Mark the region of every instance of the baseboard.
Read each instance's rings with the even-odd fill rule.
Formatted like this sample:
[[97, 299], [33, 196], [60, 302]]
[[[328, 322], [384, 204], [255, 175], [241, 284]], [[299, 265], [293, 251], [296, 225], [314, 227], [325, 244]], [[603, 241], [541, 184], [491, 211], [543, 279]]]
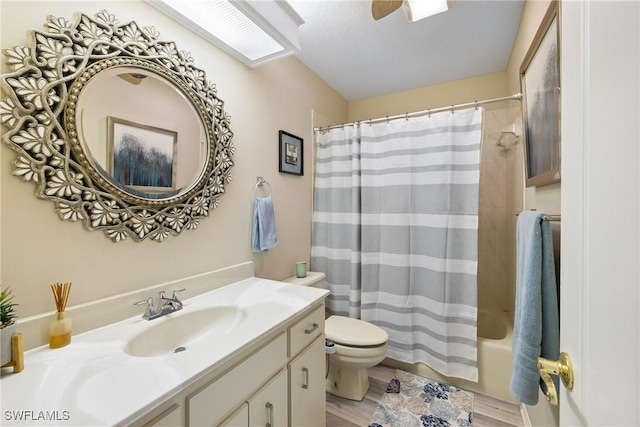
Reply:
[[[187, 299], [240, 280], [254, 276], [254, 270], [253, 261], [243, 263], [176, 280], [86, 303], [68, 307], [66, 311], [67, 315], [73, 322], [72, 331], [74, 335], [142, 314], [145, 309], [138, 307], [134, 307], [133, 302], [152, 297], [156, 298], [160, 290], [170, 291], [184, 287], [188, 288], [188, 293], [182, 298]], [[23, 347], [25, 351], [48, 344], [48, 326], [56, 311], [52, 311], [17, 320], [17, 330], [23, 334]]]
[[520, 406], [521, 415], [524, 427], [532, 427], [532, 424], [528, 414], [527, 407], [525, 404], [521, 403]]

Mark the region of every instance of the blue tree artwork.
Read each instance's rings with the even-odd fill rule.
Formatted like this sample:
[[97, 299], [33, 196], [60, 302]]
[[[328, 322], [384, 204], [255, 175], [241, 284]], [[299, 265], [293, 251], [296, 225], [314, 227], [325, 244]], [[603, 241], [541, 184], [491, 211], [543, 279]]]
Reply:
[[145, 191], [158, 191], [174, 189], [174, 169], [175, 165], [174, 148], [176, 133], [167, 131], [157, 132], [147, 127], [138, 129], [127, 124], [119, 123], [114, 123], [113, 160], [112, 176], [118, 183]]

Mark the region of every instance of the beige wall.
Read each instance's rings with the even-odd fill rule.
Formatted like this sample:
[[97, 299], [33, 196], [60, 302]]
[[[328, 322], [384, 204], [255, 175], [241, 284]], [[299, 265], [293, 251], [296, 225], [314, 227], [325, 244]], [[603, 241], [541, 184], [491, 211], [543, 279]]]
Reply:
[[[175, 23], [142, 1], [114, 2], [15, 2], [2, 0], [1, 5], [1, 48], [24, 45], [26, 30], [42, 28], [48, 14], [70, 19], [77, 10], [92, 15], [104, 8], [122, 22], [134, 20], [141, 26], [154, 26], [164, 40], [176, 41], [177, 48], [191, 52], [197, 66], [205, 70], [207, 79], [215, 83], [226, 112], [230, 115], [236, 150], [231, 182], [218, 208], [193, 231], [185, 230], [181, 236], [169, 238], [162, 243], [149, 241], [113, 243], [100, 232], [87, 232], [81, 224], [60, 220], [52, 203], [34, 198], [34, 186], [11, 175], [14, 152], [3, 144], [0, 150], [1, 215], [1, 284], [14, 286], [20, 317], [55, 310], [49, 287], [50, 283], [71, 281], [74, 285], [69, 305], [83, 303], [247, 261], [254, 261], [257, 276], [280, 280], [293, 274], [295, 261], [308, 259], [310, 251], [312, 109], [320, 112], [336, 122], [347, 120], [347, 102], [295, 58], [289, 58], [252, 70]], [[250, 250], [251, 219], [255, 184], [257, 175], [266, 177], [272, 188], [277, 221], [278, 247], [263, 254], [253, 254]], [[278, 132], [280, 128], [304, 138], [304, 177], [278, 173]], [[2, 72], [8, 71], [3, 59]]]
[[[519, 91], [510, 92], [507, 83], [507, 76], [504, 71], [427, 87], [362, 100], [349, 103], [348, 111], [349, 121], [354, 121], [398, 115], [456, 104], [471, 102], [510, 95]], [[499, 108], [495, 104], [486, 108]]]

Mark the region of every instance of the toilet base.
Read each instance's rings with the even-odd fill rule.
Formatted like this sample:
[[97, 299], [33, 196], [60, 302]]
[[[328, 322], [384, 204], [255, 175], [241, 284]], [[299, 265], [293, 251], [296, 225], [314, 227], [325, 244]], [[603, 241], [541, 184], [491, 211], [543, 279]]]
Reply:
[[361, 368], [345, 367], [329, 363], [329, 372], [326, 381], [326, 391], [336, 396], [357, 401], [362, 401], [369, 388], [368, 372], [366, 368]]

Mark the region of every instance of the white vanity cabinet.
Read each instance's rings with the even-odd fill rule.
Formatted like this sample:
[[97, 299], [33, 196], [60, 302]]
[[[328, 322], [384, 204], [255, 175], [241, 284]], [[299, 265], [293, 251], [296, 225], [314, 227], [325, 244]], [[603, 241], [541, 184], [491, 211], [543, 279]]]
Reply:
[[278, 426], [286, 426], [288, 421], [287, 380], [287, 371], [284, 369], [270, 381], [252, 397], [246, 402], [241, 405], [233, 414], [220, 424], [220, 427], [263, 427], [268, 425], [273, 427]]
[[325, 382], [324, 319], [324, 303], [301, 315], [297, 316], [262, 338], [261, 344], [256, 343], [255, 349], [245, 351], [227, 363], [229, 367], [211, 373], [186, 388], [170, 401], [163, 404], [134, 424], [149, 427], [170, 426], [255, 427], [303, 427], [325, 426]]
[[312, 344], [289, 364], [290, 400], [290, 421], [289, 426], [294, 427], [322, 427], [326, 426], [325, 379], [325, 353], [324, 336], [320, 336], [314, 340]]
[[[285, 333], [281, 333], [278, 337], [219, 378], [217, 378], [187, 397], [187, 417], [189, 426], [218, 426], [228, 414], [244, 404], [249, 398], [285, 366], [287, 359], [287, 337]], [[249, 410], [250, 414], [252, 409], [250, 404]]]
[[290, 361], [288, 366], [289, 378], [289, 427], [295, 427], [324, 427], [326, 423], [325, 372], [326, 367], [325, 358], [324, 331], [324, 305], [315, 310], [289, 329], [289, 351]]
[[288, 422], [288, 383], [287, 370], [283, 369], [279, 374], [266, 385], [254, 396], [248, 401], [249, 409], [249, 427], [260, 427], [269, 426], [273, 427], [280, 426], [287, 426]]
[[[72, 343], [63, 350], [51, 350], [47, 345], [25, 351], [25, 370], [18, 375], [2, 375], [2, 391], [0, 403], [4, 414], [42, 406], [41, 396], [54, 394], [58, 398], [46, 402], [48, 413], [69, 414], [70, 420], [50, 420], [47, 425], [166, 427], [236, 426], [309, 427], [317, 425], [324, 415], [325, 407], [324, 393], [297, 392], [304, 382], [310, 391], [321, 382], [315, 379], [324, 368], [322, 341], [324, 333], [324, 301], [329, 291], [254, 277], [247, 277], [219, 287], [185, 300], [182, 310], [152, 321], [142, 319], [140, 314], [75, 335]], [[185, 286], [214, 286], [200, 276], [179, 282]], [[24, 420], [6, 418], [0, 422], [3, 426], [25, 426]], [[305, 413], [321, 414], [304, 419], [298, 412], [302, 408]], [[42, 375], [55, 367], [56, 376]], [[111, 308], [111, 300], [98, 310]]]
[[220, 427], [245, 427], [248, 425], [249, 415], [249, 407], [248, 403], [244, 403], [229, 417], [224, 421], [220, 425]]
[[180, 407], [177, 403], [173, 403], [169, 408], [165, 410], [161, 410], [160, 413], [151, 420], [143, 425], [143, 427], [172, 427], [179, 426], [183, 425], [182, 418], [183, 420], [183, 415]]

